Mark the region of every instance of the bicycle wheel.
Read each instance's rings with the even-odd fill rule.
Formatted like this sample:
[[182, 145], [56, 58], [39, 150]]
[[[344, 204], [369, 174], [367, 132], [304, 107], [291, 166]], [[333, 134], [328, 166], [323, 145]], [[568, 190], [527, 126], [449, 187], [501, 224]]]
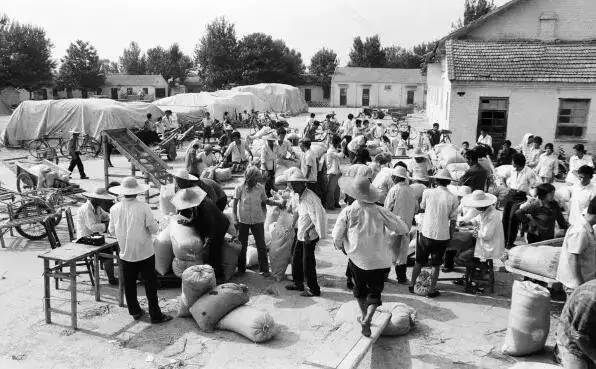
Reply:
[[59, 148], [61, 155], [69, 159], [71, 158], [69, 153], [69, 149], [70, 139], [66, 140], [64, 140], [60, 143]]
[[387, 130], [387, 135], [389, 135], [391, 137], [397, 137], [400, 133], [400, 132], [396, 124], [392, 124]]
[[410, 126], [410, 137], [408, 137], [412, 140], [418, 138], [419, 133], [415, 128]]
[[31, 156], [38, 159], [42, 159], [46, 158], [49, 152], [50, 147], [49, 146], [45, 140], [39, 139], [35, 139], [37, 140], [32, 140], [28, 145], [28, 150]]
[[82, 154], [88, 155], [95, 158], [96, 157], [101, 153], [101, 145], [98, 141], [93, 138], [88, 138], [81, 149]]
[[[46, 204], [35, 200], [24, 204], [15, 210], [14, 219], [25, 219], [46, 214], [52, 214], [53, 210]], [[14, 227], [18, 233], [27, 238], [33, 240], [42, 240], [47, 234], [45, 228], [41, 222], [38, 223], [26, 224]], [[57, 217], [56, 224], [61, 220]]]

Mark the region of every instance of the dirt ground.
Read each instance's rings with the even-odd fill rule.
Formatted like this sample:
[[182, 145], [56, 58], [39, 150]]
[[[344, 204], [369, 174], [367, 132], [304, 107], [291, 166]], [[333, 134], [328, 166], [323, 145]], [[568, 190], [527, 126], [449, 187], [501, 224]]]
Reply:
[[[210, 334], [200, 332], [192, 318], [178, 318], [169, 323], [153, 326], [146, 321], [133, 322], [126, 309], [118, 307], [114, 290], [104, 287], [101, 302], [95, 302], [91, 285], [85, 276], [80, 277], [78, 287], [79, 330], [71, 331], [68, 316], [52, 314], [53, 324], [47, 325], [44, 320], [43, 306], [42, 263], [37, 255], [49, 249], [47, 241], [31, 241], [18, 237], [6, 236], [7, 249], [0, 249], [0, 337], [0, 368], [234, 368], [275, 369], [296, 367], [315, 350], [335, 327], [333, 316], [341, 304], [352, 299], [351, 292], [345, 288], [345, 256], [334, 249], [328, 240], [321, 241], [317, 251], [317, 268], [322, 289], [322, 297], [304, 298], [283, 289], [286, 283], [264, 278], [252, 272], [234, 282], [245, 283], [249, 288], [251, 298], [249, 304], [270, 312], [281, 329], [276, 338], [269, 342], [257, 345], [234, 333], [220, 331]], [[410, 368], [507, 368], [519, 361], [550, 362], [554, 343], [553, 328], [562, 307], [562, 303], [552, 302], [551, 333], [544, 353], [525, 358], [513, 358], [500, 353], [507, 325], [513, 275], [506, 273], [497, 273], [496, 292], [492, 295], [470, 295], [462, 292], [462, 287], [440, 281], [441, 298], [431, 299], [409, 294], [405, 286], [397, 285], [392, 274], [384, 292], [384, 301], [406, 303], [417, 310], [417, 324], [414, 330], [404, 337], [379, 339], [360, 365], [359, 369]], [[103, 164], [99, 159], [84, 162], [91, 180], [72, 180], [87, 189], [103, 184]], [[158, 292], [163, 312], [175, 314], [180, 289], [163, 289]], [[68, 282], [63, 282], [60, 290], [52, 290], [52, 306], [69, 310]], [[0, 163], [0, 179], [10, 187], [14, 187], [15, 179], [12, 173]], [[129, 164], [123, 157], [113, 156], [113, 163], [124, 173], [129, 170]], [[22, 155], [21, 151], [1, 149], [0, 159]], [[299, 127], [307, 120], [306, 115], [290, 119], [290, 125]], [[67, 240], [66, 228], [62, 223], [58, 230], [61, 240]], [[337, 211], [329, 214], [330, 230], [337, 216]], [[348, 112], [335, 109], [341, 120]], [[182, 166], [182, 157], [173, 162], [176, 167]], [[7, 118], [0, 117], [0, 130]], [[421, 117], [416, 124], [427, 125]], [[144, 296], [143, 288], [139, 285], [139, 295]], [[102, 287], [108, 283], [102, 279]], [[141, 305], [147, 302], [141, 297]]]

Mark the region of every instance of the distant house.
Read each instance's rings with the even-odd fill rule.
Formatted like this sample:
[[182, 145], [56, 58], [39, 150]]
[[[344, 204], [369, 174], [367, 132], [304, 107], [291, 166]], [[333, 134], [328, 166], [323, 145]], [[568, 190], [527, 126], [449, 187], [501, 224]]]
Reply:
[[452, 139], [458, 143], [465, 141], [475, 142], [482, 127], [493, 136], [494, 149], [498, 149], [507, 138], [517, 145], [525, 133], [540, 135], [544, 141], [569, 149], [577, 142], [591, 144], [591, 150], [596, 149], [596, 105], [592, 102], [596, 96], [596, 0], [513, 0], [474, 22], [440, 40], [427, 71], [428, 93], [427, 114], [430, 121], [439, 123], [441, 127], [453, 131]]
[[299, 89], [302, 96], [309, 106], [320, 107], [325, 107], [329, 106], [329, 97], [330, 91], [325, 91], [321, 84], [317, 80], [315, 76], [311, 74], [302, 74], [301, 77], [302, 82], [295, 86]]
[[183, 83], [186, 88], [186, 92], [189, 93], [196, 93], [201, 92], [203, 84], [201, 77], [197, 76], [190, 76], [185, 79]]
[[404, 107], [410, 105], [424, 106], [426, 97], [425, 79], [419, 69], [368, 68], [352, 67], [337, 67], [331, 81], [330, 107]]
[[117, 74], [106, 75], [105, 84], [97, 91], [99, 95], [107, 96], [113, 99], [117, 99], [128, 96], [138, 96], [141, 92], [145, 99], [156, 99], [166, 97], [168, 92], [168, 84], [162, 75], [139, 75]]

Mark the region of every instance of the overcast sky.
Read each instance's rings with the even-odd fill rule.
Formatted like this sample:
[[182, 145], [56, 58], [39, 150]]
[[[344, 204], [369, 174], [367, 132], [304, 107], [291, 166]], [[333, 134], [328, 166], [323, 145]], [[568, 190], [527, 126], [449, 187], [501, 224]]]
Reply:
[[[309, 65], [311, 56], [321, 47], [331, 48], [339, 55], [341, 65], [346, 65], [354, 36], [364, 37], [379, 34], [383, 47], [395, 44], [407, 47], [423, 42], [440, 38], [449, 32], [451, 23], [463, 14], [463, 0], [224, 0], [38, 0], [4, 0], [0, 12], [5, 12], [11, 19], [42, 26], [54, 44], [53, 55], [57, 59], [63, 56], [68, 45], [77, 39], [91, 42], [99, 52], [100, 57], [117, 61], [123, 50], [132, 40], [137, 41], [143, 50], [158, 45], [166, 47], [176, 41], [188, 55], [192, 56], [194, 47], [204, 32], [206, 24], [218, 16], [225, 16], [235, 24], [238, 38], [248, 33], [263, 32], [284, 40], [288, 46], [301, 52], [305, 64]], [[498, 6], [508, 0], [494, 0]]]

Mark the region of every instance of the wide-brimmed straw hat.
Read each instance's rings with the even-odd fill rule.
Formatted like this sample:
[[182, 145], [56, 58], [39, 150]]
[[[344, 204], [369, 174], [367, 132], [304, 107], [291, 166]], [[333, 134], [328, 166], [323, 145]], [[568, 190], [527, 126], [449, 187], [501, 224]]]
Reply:
[[300, 168], [289, 168], [285, 173], [287, 183], [288, 182], [307, 182], [308, 180], [304, 175], [301, 170]]
[[183, 169], [177, 169], [168, 171], [169, 174], [176, 178], [185, 180], [190, 181], [197, 181], [198, 179], [196, 176], [192, 175], [188, 172], [188, 170], [181, 168]]
[[134, 195], [145, 192], [149, 189], [149, 186], [145, 184], [139, 184], [135, 177], [125, 177], [122, 182], [121, 185], [112, 187], [110, 189], [111, 192], [120, 195]]
[[408, 176], [407, 169], [401, 166], [396, 166], [398, 167], [393, 168], [392, 172], [392, 176], [400, 177], [401, 178], [407, 179], [409, 178]]
[[88, 198], [91, 198], [103, 200], [114, 200], [114, 197], [110, 194], [108, 192], [105, 188], [101, 187], [97, 187], [93, 192], [84, 192], [82, 195]]
[[373, 177], [373, 173], [372, 168], [364, 164], [352, 164], [347, 170], [345, 174], [345, 176], [350, 177], [364, 177], [370, 179], [374, 178]]
[[381, 195], [380, 191], [375, 187], [371, 183], [368, 178], [364, 177], [344, 177], [340, 177], [338, 182], [340, 187], [344, 193], [353, 198], [357, 200], [369, 203], [376, 203], [380, 199]]
[[431, 176], [430, 177], [430, 178], [447, 180], [452, 181], [453, 181], [453, 177], [452, 179], [451, 175], [447, 169], [440, 169], [435, 175]]
[[424, 158], [428, 158], [428, 156], [427, 154], [423, 152], [421, 148], [417, 147], [410, 153], [409, 157], [411, 158], [415, 158], [419, 157]]
[[410, 179], [414, 181], [422, 181], [427, 182], [429, 181], [429, 177], [427, 173], [423, 171], [419, 170], [414, 170]]
[[485, 207], [495, 204], [497, 201], [497, 197], [489, 193], [485, 193], [484, 191], [480, 190], [476, 190], [471, 194], [467, 195], [462, 198], [461, 203], [463, 206], [468, 207], [478, 208]]
[[200, 205], [207, 195], [205, 191], [197, 187], [194, 187], [181, 190], [176, 193], [171, 200], [171, 202], [177, 210], [182, 210], [194, 207]]

